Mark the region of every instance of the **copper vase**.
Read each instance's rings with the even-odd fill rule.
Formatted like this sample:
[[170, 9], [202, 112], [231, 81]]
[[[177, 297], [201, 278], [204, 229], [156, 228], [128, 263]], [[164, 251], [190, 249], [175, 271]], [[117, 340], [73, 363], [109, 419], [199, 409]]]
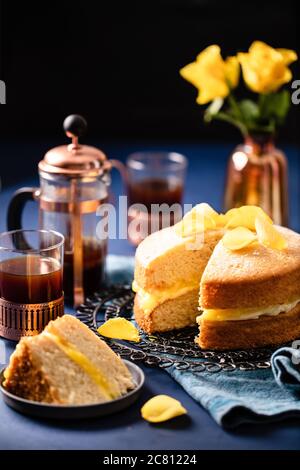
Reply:
[[288, 169], [287, 160], [285, 154], [274, 146], [273, 138], [269, 136], [248, 136], [242, 144], [236, 147], [229, 159], [225, 189], [224, 202], [224, 207], [225, 211], [234, 207], [239, 207], [243, 205], [256, 205], [261, 207], [273, 220], [276, 224], [288, 226], [288, 182], [287, 175]]

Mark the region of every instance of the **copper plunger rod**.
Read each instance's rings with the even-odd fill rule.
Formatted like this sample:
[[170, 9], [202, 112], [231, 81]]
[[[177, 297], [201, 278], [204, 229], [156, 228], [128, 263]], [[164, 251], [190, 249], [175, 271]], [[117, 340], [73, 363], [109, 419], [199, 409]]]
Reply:
[[71, 201], [74, 203], [73, 208], [71, 227], [73, 251], [73, 270], [74, 298], [74, 306], [77, 306], [84, 302], [83, 277], [83, 257], [82, 234], [82, 228], [81, 213], [78, 204], [76, 204], [78, 197], [78, 183], [76, 179], [71, 180]]

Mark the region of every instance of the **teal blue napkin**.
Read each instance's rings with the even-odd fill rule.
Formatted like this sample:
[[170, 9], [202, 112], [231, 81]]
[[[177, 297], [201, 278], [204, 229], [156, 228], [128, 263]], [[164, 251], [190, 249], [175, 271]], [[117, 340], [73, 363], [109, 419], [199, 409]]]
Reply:
[[[278, 383], [278, 385], [286, 388], [295, 393], [295, 394], [300, 400], [300, 350], [295, 348], [288, 347], [284, 347], [279, 349], [273, 354], [272, 359], [272, 368], [276, 382]], [[300, 348], [300, 343], [296, 345]]]
[[[255, 423], [276, 421], [289, 417], [300, 416], [300, 368], [292, 362], [293, 349], [289, 348], [282, 348], [275, 352], [272, 358], [272, 368], [252, 371], [238, 371], [213, 373], [209, 372], [194, 372], [178, 370], [174, 367], [165, 369], [185, 390], [192, 397], [207, 410], [218, 424], [228, 428], [232, 428], [247, 422]], [[134, 259], [129, 257], [108, 256], [108, 274], [111, 282], [132, 282]]]
[[300, 416], [300, 402], [298, 397], [287, 388], [278, 385], [274, 378], [272, 369], [264, 369], [252, 371], [241, 371], [210, 373], [206, 372], [194, 373], [186, 371], [179, 371], [173, 368], [168, 370], [172, 377], [180, 383], [185, 390], [208, 411], [217, 423], [227, 428], [232, 428], [244, 423], [251, 423], [269, 422], [278, 420], [293, 416]]

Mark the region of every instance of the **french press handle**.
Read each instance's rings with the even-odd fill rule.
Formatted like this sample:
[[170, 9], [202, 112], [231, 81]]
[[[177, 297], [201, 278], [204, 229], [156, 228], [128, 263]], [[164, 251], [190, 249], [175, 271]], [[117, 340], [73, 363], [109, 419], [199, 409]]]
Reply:
[[29, 201], [36, 201], [39, 190], [38, 188], [30, 187], [23, 187], [16, 191], [13, 195], [8, 207], [7, 216], [7, 229], [10, 231], [14, 230], [18, 230], [22, 228], [22, 216], [23, 210], [28, 200]]

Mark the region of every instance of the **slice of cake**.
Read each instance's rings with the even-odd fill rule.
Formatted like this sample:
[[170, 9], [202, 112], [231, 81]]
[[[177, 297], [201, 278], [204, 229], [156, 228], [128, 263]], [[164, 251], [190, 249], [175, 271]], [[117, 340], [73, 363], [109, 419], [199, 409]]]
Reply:
[[198, 318], [200, 333], [197, 341], [201, 348], [222, 350], [260, 347], [284, 343], [300, 337], [300, 235], [286, 228], [280, 227], [275, 227], [268, 222], [256, 219], [256, 231], [251, 232], [245, 227], [227, 233], [218, 244], [209, 260], [202, 276], [200, 290], [200, 307], [203, 312]]
[[136, 253], [133, 289], [136, 293], [134, 308], [135, 318], [140, 327], [148, 333], [163, 332], [196, 324], [196, 319], [198, 312], [199, 285], [202, 274], [215, 246], [225, 232], [220, 223], [220, 216], [206, 204], [200, 204], [185, 216], [182, 222], [176, 225], [151, 234], [138, 247]]
[[56, 404], [73, 405], [104, 402], [118, 398], [134, 387], [130, 372], [120, 358], [84, 324], [74, 317], [69, 315], [64, 316], [50, 322], [42, 333], [33, 337], [25, 337], [21, 339], [11, 357], [9, 365], [6, 369], [4, 387], [10, 392], [18, 396], [31, 400]]

